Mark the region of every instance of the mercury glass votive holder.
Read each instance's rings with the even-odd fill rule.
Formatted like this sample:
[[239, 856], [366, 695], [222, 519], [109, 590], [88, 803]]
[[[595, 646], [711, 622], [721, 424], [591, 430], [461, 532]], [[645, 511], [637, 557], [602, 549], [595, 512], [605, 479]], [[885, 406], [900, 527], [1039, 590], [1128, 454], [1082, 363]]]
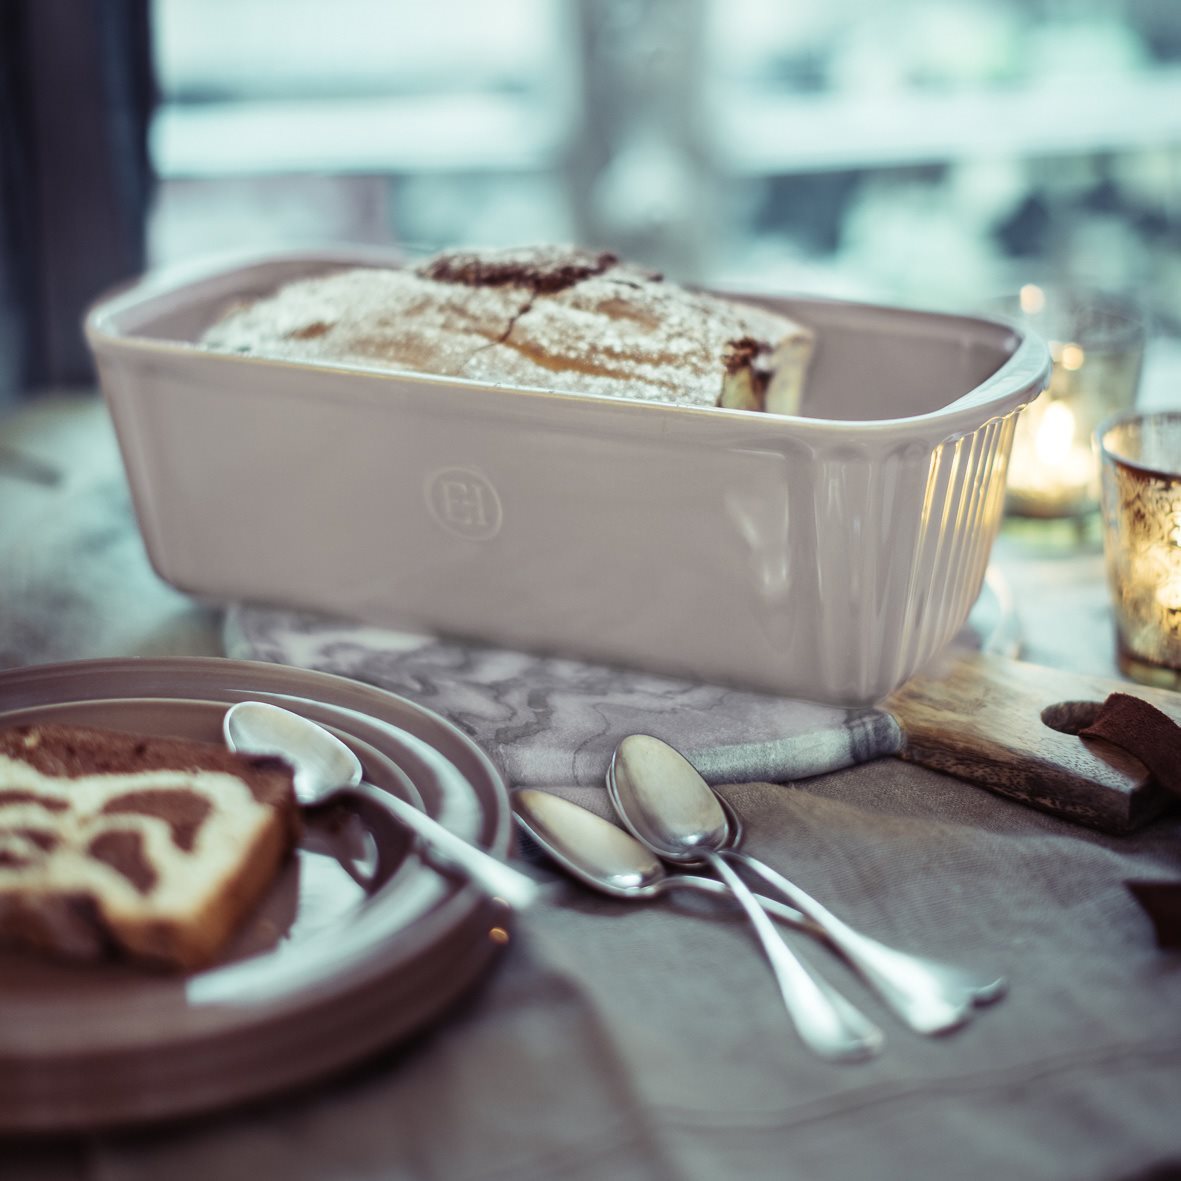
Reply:
[[1013, 517], [1051, 519], [1093, 517], [1099, 502], [1099, 465], [1091, 442], [1095, 431], [1104, 418], [1134, 405], [1140, 381], [1145, 341], [1144, 324], [1132, 306], [1114, 296], [1096, 292], [1071, 291], [1026, 284], [1004, 310], [1029, 325], [1047, 342], [1053, 361], [1049, 389], [1021, 413], [1016, 426], [1006, 486], [1006, 512]]
[[1181, 411], [1118, 414], [1101, 424], [1095, 435], [1101, 466], [1104, 549], [1113, 611], [1118, 665], [1124, 674], [1142, 683], [1172, 688], [1181, 687]]

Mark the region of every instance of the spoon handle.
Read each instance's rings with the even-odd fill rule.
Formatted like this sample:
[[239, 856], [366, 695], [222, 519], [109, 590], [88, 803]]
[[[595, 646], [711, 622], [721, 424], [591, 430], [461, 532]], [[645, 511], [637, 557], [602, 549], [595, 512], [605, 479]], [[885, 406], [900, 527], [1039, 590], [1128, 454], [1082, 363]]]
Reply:
[[745, 853], [729, 849], [723, 855], [757, 874], [799, 910], [908, 1026], [922, 1034], [940, 1034], [966, 1023], [973, 1005], [998, 999], [1006, 989], [1003, 977], [987, 980], [962, 969], [894, 949], [854, 930], [800, 888], [765, 863]]
[[[693, 893], [707, 894], [712, 897], [724, 897], [737, 906], [733, 892], [724, 883], [713, 878], [692, 874], [673, 874], [664, 880], [666, 888], [672, 890], [686, 890]], [[766, 913], [797, 929], [822, 937], [822, 933], [798, 910], [777, 898], [761, 894], [755, 894], [756, 901]]]
[[456, 867], [472, 882], [515, 908], [524, 908], [536, 900], [540, 888], [532, 879], [465, 841], [423, 812], [402, 800], [364, 781], [356, 785], [340, 789], [340, 794], [353, 794], [382, 807], [444, 859]]
[[833, 1062], [863, 1061], [878, 1053], [882, 1044], [882, 1034], [860, 1011], [823, 981], [813, 975], [780, 938], [750, 889], [718, 853], [712, 851], [707, 854], [710, 865], [728, 887], [743, 908], [757, 935], [774, 973], [784, 1002], [803, 1041], [818, 1055]]

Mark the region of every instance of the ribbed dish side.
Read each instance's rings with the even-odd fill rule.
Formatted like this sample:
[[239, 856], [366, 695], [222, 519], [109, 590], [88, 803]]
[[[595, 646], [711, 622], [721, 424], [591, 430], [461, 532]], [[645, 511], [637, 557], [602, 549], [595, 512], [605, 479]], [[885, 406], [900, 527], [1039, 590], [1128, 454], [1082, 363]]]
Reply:
[[875, 484], [870, 490], [871, 508], [879, 516], [879, 531], [884, 543], [865, 555], [877, 564], [866, 585], [868, 610], [873, 612], [875, 642], [861, 644], [858, 692], [862, 698], [879, 695], [882, 686], [892, 686], [907, 675], [907, 650], [912, 641], [913, 628], [909, 609], [916, 583], [916, 556], [921, 550], [925, 507], [930, 480], [931, 448], [926, 442], [912, 440], [887, 452], [876, 470]]
[[907, 607], [907, 641], [895, 676], [889, 679], [899, 684], [934, 657], [962, 627], [980, 590], [1002, 514], [1006, 472], [1017, 410], [1008, 415], [992, 420], [970, 434], [943, 443], [932, 451], [922, 519], [922, 529], [914, 563], [914, 583]]
[[830, 604], [822, 614], [819, 640], [824, 691], [829, 699], [872, 700], [883, 685], [899, 685], [941, 650], [962, 627], [978, 595], [1001, 518], [1006, 468], [1017, 412], [987, 423], [974, 432], [930, 447], [914, 440], [877, 455], [868, 445], [844, 449], [820, 465], [816, 514], [817, 534], [840, 540], [819, 550], [817, 563], [822, 602]]
[[898, 630], [897, 603], [900, 563], [913, 548], [914, 510], [922, 495], [926, 448], [916, 457], [911, 445], [883, 452], [868, 442], [847, 443], [827, 453], [819, 466], [815, 488], [816, 535], [825, 542], [818, 546], [817, 561], [821, 608], [818, 660], [826, 700], [867, 700], [875, 696], [879, 684], [876, 673], [885, 652], [895, 644]]
[[1006, 416], [992, 420], [981, 428], [979, 433], [985, 435], [991, 447], [988, 478], [978, 490], [980, 517], [974, 529], [976, 541], [975, 551], [970, 562], [965, 566], [965, 577], [958, 629], [967, 618], [983, 586], [993, 544], [1000, 527], [1003, 516], [1008, 463], [1018, 412], [1014, 411]]

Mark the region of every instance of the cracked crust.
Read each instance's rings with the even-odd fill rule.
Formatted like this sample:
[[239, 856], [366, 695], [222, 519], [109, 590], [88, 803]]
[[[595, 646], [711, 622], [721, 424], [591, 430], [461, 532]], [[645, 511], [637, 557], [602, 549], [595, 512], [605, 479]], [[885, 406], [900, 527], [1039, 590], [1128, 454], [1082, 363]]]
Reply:
[[410, 270], [354, 269], [287, 284], [269, 297], [230, 310], [202, 339], [206, 348], [290, 359], [361, 365], [370, 368], [463, 377], [495, 385], [796, 414], [813, 342], [809, 329], [763, 309], [688, 290], [618, 259], [614, 254], [542, 245], [501, 251], [464, 251], [441, 254]]
[[416, 274], [436, 282], [458, 284], [469, 287], [489, 287], [512, 285], [526, 288], [536, 293], [552, 294], [566, 289], [616, 266], [620, 261], [615, 254], [557, 247], [541, 247], [489, 252], [455, 252], [437, 256], [415, 269]]

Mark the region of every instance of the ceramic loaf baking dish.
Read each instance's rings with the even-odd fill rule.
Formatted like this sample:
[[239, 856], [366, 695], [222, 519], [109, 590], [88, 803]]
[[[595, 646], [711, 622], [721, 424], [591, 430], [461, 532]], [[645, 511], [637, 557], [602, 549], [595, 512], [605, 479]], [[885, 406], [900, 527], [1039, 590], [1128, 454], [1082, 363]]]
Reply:
[[1017, 413], [1046, 383], [1050, 361], [1043, 342], [999, 321], [813, 299], [756, 299], [815, 329], [817, 341], [801, 418], [513, 389], [453, 379], [211, 353], [193, 344], [227, 302], [333, 266], [387, 261], [370, 254], [327, 252], [242, 261], [180, 280], [149, 277], [94, 307], [86, 323], [149, 557], [164, 580], [203, 599], [283, 604], [365, 620], [846, 704], [875, 702], [937, 654], [962, 625], [980, 589], [1001, 515], [1006, 467]]

